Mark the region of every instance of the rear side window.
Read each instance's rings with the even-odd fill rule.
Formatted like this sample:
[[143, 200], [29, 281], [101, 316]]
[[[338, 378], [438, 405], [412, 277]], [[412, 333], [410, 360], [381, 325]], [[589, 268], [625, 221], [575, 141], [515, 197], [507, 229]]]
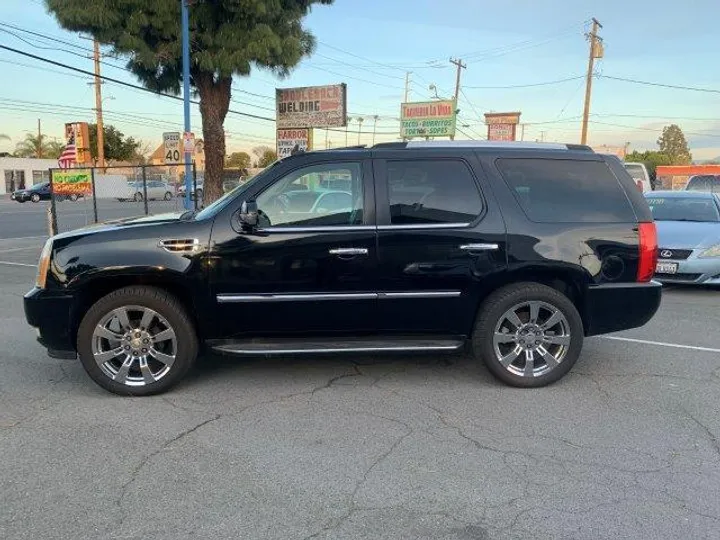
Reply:
[[571, 160], [539, 159], [504, 159], [497, 159], [497, 166], [525, 213], [531, 221], [542, 223], [573, 222], [585, 223], [618, 222], [636, 222], [636, 217], [623, 189], [614, 175], [604, 162]]
[[470, 223], [483, 212], [483, 202], [473, 177], [467, 165], [462, 160], [414, 160], [410, 161], [387, 161], [388, 180], [387, 185], [391, 219], [393, 225], [419, 224]]
[[685, 190], [696, 191], [705, 191], [720, 192], [720, 177], [711, 175], [702, 175], [691, 177]]

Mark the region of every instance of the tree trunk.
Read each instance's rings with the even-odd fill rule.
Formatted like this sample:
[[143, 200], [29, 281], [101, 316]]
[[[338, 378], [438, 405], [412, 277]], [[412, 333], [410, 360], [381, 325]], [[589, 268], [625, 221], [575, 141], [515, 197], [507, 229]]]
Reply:
[[216, 79], [212, 73], [202, 72], [194, 75], [194, 81], [200, 97], [200, 110], [202, 119], [205, 157], [204, 190], [203, 199], [205, 206], [223, 195], [222, 180], [226, 150], [225, 143], [225, 137], [223, 124], [229, 108], [232, 81], [230, 77]]

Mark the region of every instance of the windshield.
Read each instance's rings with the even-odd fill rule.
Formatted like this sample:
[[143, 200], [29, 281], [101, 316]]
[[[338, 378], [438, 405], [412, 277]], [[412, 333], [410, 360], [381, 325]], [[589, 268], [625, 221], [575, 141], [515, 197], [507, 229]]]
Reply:
[[32, 190], [39, 190], [47, 186], [49, 184], [45, 182], [43, 183], [41, 183], [33, 185], [28, 189]]
[[632, 178], [636, 180], [645, 180], [645, 172], [642, 166], [637, 164], [625, 164], [625, 168]]
[[686, 221], [709, 222], [716, 222], [720, 221], [720, 214], [714, 199], [690, 197], [685, 198], [679, 197], [649, 197], [647, 200], [655, 220], [658, 221]]
[[212, 218], [243, 192], [259, 180], [265, 177], [266, 173], [273, 167], [274, 164], [243, 184], [238, 185], [233, 189], [199, 212], [195, 217], [196, 220], [200, 220]]
[[705, 191], [720, 192], [720, 177], [709, 175], [697, 176], [691, 178], [685, 190], [694, 191]]

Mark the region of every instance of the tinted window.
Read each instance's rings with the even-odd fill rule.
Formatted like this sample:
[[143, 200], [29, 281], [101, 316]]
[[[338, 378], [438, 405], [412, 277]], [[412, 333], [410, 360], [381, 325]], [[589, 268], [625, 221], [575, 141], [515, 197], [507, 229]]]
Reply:
[[[274, 226], [293, 227], [358, 225], [363, 223], [363, 190], [360, 163], [342, 163], [309, 166], [295, 171], [278, 180], [265, 191], [256, 198], [260, 215], [260, 223], [262, 227]], [[349, 189], [341, 191], [328, 189], [328, 178], [341, 177], [347, 179], [345, 186]]]
[[663, 197], [654, 196], [646, 198], [651, 209], [654, 219], [658, 221], [691, 221], [718, 222], [720, 218], [717, 207], [714, 201], [710, 199], [691, 197]]
[[636, 218], [625, 193], [618, 181], [604, 162], [545, 159], [499, 159], [496, 164], [522, 208], [530, 220], [537, 222], [634, 222]]
[[392, 224], [402, 224], [469, 223], [482, 213], [483, 206], [482, 199], [469, 168], [464, 162], [457, 160], [436, 160], [430, 161], [415, 160], [411, 161], [391, 161], [387, 162], [388, 180], [388, 195]]

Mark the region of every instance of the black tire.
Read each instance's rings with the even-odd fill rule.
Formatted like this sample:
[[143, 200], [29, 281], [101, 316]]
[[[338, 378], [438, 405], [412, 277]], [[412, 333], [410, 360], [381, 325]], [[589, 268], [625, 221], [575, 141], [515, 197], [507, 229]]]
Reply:
[[33, 203], [38, 203], [41, 199], [40, 195], [36, 193], [33, 193], [30, 198]]
[[[166, 291], [159, 288], [146, 286], [129, 286], [110, 293], [99, 300], [88, 310], [79, 327], [77, 338], [77, 348], [82, 365], [88, 374], [98, 385], [115, 394], [131, 396], [141, 396], [158, 394], [166, 391], [176, 384], [185, 376], [196, 360], [198, 352], [198, 340], [194, 326], [186, 311], [177, 299]], [[153, 310], [168, 322], [175, 333], [177, 346], [174, 362], [167, 373], [158, 380], [143, 386], [129, 386], [115, 381], [100, 368], [93, 355], [93, 334], [98, 324], [112, 311], [126, 306], [137, 306]]]
[[167, 201], [168, 201], [172, 200], [173, 196], [171, 192], [166, 192], [164, 196], [164, 200]]
[[79, 198], [77, 194], [72, 194], [68, 196], [68, 199], [72, 202], [76, 202]]
[[140, 193], [138, 192], [134, 195], [133, 199], [135, 202], [139, 202], [143, 201], [143, 195]]
[[[575, 306], [569, 298], [555, 289], [541, 284], [530, 282], [521, 282], [504, 287], [491, 294], [483, 303], [478, 314], [472, 338], [472, 346], [474, 355], [483, 361], [491, 373], [499, 380], [509, 385], [519, 387], [541, 387], [556, 382], [569, 372], [579, 357], [583, 346], [584, 332], [582, 320]], [[540, 305], [541, 314], [538, 319], [553, 312], [545, 306], [553, 307], [564, 316], [564, 321], [558, 324], [569, 326], [569, 345], [556, 345], [541, 343], [544, 352], [562, 351], [562, 359], [550, 369], [551, 361], [545, 361], [545, 356], [538, 356], [540, 365], [538, 374], [527, 375], [516, 373], [525, 362], [526, 354], [524, 349], [514, 362], [507, 367], [502, 364], [498, 356], [508, 351], [507, 357], [521, 349], [520, 343], [501, 343], [508, 340], [501, 338], [496, 352], [495, 333], [496, 327], [505, 319], [505, 315], [513, 308], [528, 303], [527, 322], [520, 317], [520, 322], [531, 326], [529, 302]], [[524, 330], [518, 327], [516, 332], [502, 333], [508, 331], [508, 327], [504, 326], [499, 331], [504, 336], [516, 336], [531, 347], [530, 339], [520, 335]], [[531, 339], [543, 340], [556, 338], [555, 331], [543, 331], [539, 322], [536, 330], [543, 332], [541, 338], [530, 331]], [[542, 372], [542, 365], [547, 365], [548, 371]], [[524, 307], [519, 307], [521, 316]], [[567, 339], [568, 336], [556, 336]], [[533, 354], [540, 354], [536, 349]], [[547, 315], [547, 323], [551, 317]]]

